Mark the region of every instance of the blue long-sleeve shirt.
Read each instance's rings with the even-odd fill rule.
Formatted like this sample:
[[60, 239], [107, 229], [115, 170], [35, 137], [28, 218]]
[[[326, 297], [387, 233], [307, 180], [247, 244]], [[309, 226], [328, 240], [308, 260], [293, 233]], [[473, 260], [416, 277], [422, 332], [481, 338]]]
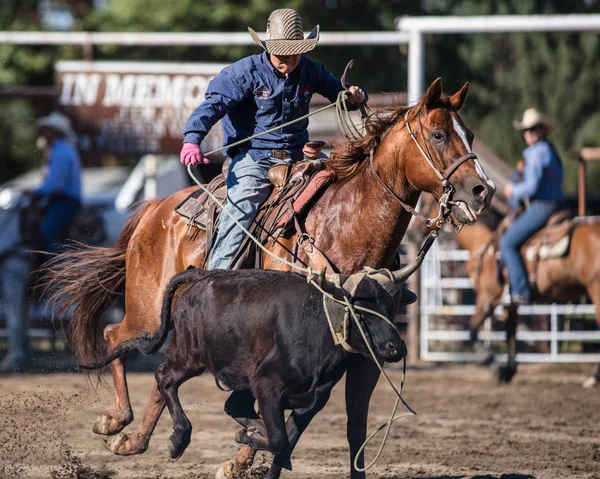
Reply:
[[[329, 72], [324, 65], [302, 55], [299, 65], [286, 78], [273, 67], [268, 58], [267, 52], [247, 57], [225, 68], [209, 83], [205, 96], [206, 100], [192, 113], [183, 131], [185, 142], [200, 145], [204, 138], [217, 121], [223, 117], [224, 145], [244, 139], [307, 114], [311, 98], [314, 93], [319, 93], [333, 102], [342, 88], [340, 81]], [[287, 150], [295, 160], [302, 157], [301, 149], [308, 138], [308, 118], [282, 129], [259, 137], [226, 152], [230, 156], [239, 153], [248, 153], [256, 161], [269, 155], [271, 149]]]
[[524, 150], [523, 155], [525, 162], [523, 174], [523, 181], [518, 184], [514, 184], [511, 197], [518, 200], [522, 200], [528, 197], [531, 200], [558, 200], [564, 197], [562, 189], [563, 175], [563, 168], [556, 153], [550, 144], [546, 141], [542, 140], [530, 146]]
[[57, 195], [62, 195], [70, 197], [77, 200], [81, 200], [81, 163], [78, 153], [72, 145], [63, 139], [58, 139], [50, 147], [50, 155], [46, 169], [44, 181], [40, 186], [32, 191], [33, 194], [38, 196]]

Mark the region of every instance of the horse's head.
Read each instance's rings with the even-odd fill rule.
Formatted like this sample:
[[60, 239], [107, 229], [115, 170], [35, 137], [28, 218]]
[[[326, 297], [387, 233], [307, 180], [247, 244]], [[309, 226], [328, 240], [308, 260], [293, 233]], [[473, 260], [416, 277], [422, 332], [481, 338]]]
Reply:
[[398, 122], [394, 128], [396, 132], [401, 128], [405, 135], [393, 135], [406, 147], [411, 149], [411, 153], [404, 152], [405, 161], [403, 168], [404, 175], [414, 190], [430, 192], [437, 201], [446, 204], [460, 223], [471, 224], [489, 208], [495, 189], [493, 182], [487, 177], [472, 150], [473, 133], [464, 123], [458, 113], [465, 103], [469, 87], [468, 82], [454, 95], [447, 97], [442, 94], [442, 82], [439, 77], [431, 85], [419, 103], [409, 109], [406, 113], [403, 121]]

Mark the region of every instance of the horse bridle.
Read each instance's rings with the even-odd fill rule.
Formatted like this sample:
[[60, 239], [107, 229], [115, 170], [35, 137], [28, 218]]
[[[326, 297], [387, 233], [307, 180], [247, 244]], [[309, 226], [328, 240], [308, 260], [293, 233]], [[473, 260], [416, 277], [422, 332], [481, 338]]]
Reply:
[[374, 148], [371, 148], [369, 155], [370, 166], [373, 173], [386, 190], [396, 199], [405, 210], [429, 227], [435, 225], [439, 228], [447, 221], [450, 214], [451, 197], [455, 190], [449, 179], [464, 162], [471, 160], [477, 161], [477, 157], [474, 153], [470, 152], [453, 161], [451, 165], [442, 172], [438, 169], [434, 163], [428, 148], [423, 131], [420, 114], [418, 118], [419, 124], [419, 132], [426, 149], [424, 149], [421, 145], [411, 128], [409, 120], [404, 120], [410, 136], [427, 162], [434, 171], [440, 180], [440, 199], [438, 200], [439, 212], [435, 218], [426, 218], [405, 202], [384, 182], [377, 172], [374, 165]]

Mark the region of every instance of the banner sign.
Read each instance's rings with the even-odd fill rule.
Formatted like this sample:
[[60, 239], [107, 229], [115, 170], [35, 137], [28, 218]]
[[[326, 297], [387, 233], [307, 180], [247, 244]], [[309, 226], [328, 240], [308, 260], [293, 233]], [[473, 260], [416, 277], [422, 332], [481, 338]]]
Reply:
[[[83, 156], [99, 156], [110, 154], [117, 156], [137, 156], [150, 153], [159, 154], [179, 154], [183, 137], [181, 132], [192, 111], [203, 101], [208, 82], [221, 71], [225, 64], [158, 63], [61, 61], [56, 64], [57, 83], [59, 90], [59, 105], [71, 118], [79, 138], [78, 144]], [[219, 123], [211, 131], [202, 145], [205, 152], [222, 146], [223, 132]]]

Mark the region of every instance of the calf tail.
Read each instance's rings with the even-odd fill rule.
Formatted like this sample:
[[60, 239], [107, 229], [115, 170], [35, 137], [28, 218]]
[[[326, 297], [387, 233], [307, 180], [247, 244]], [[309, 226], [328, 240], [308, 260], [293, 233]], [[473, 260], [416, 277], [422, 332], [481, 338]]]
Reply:
[[120, 343], [110, 355], [98, 362], [78, 366], [84, 369], [99, 369], [104, 367], [113, 361], [135, 350], [142, 352], [144, 354], [154, 354], [163, 344], [166, 340], [169, 328], [173, 298], [180, 285], [187, 284], [195, 270], [193, 269], [177, 275], [169, 282], [163, 299], [163, 303], [161, 313], [161, 323], [157, 331], [151, 336], [147, 334], [139, 337], [126, 340]]

